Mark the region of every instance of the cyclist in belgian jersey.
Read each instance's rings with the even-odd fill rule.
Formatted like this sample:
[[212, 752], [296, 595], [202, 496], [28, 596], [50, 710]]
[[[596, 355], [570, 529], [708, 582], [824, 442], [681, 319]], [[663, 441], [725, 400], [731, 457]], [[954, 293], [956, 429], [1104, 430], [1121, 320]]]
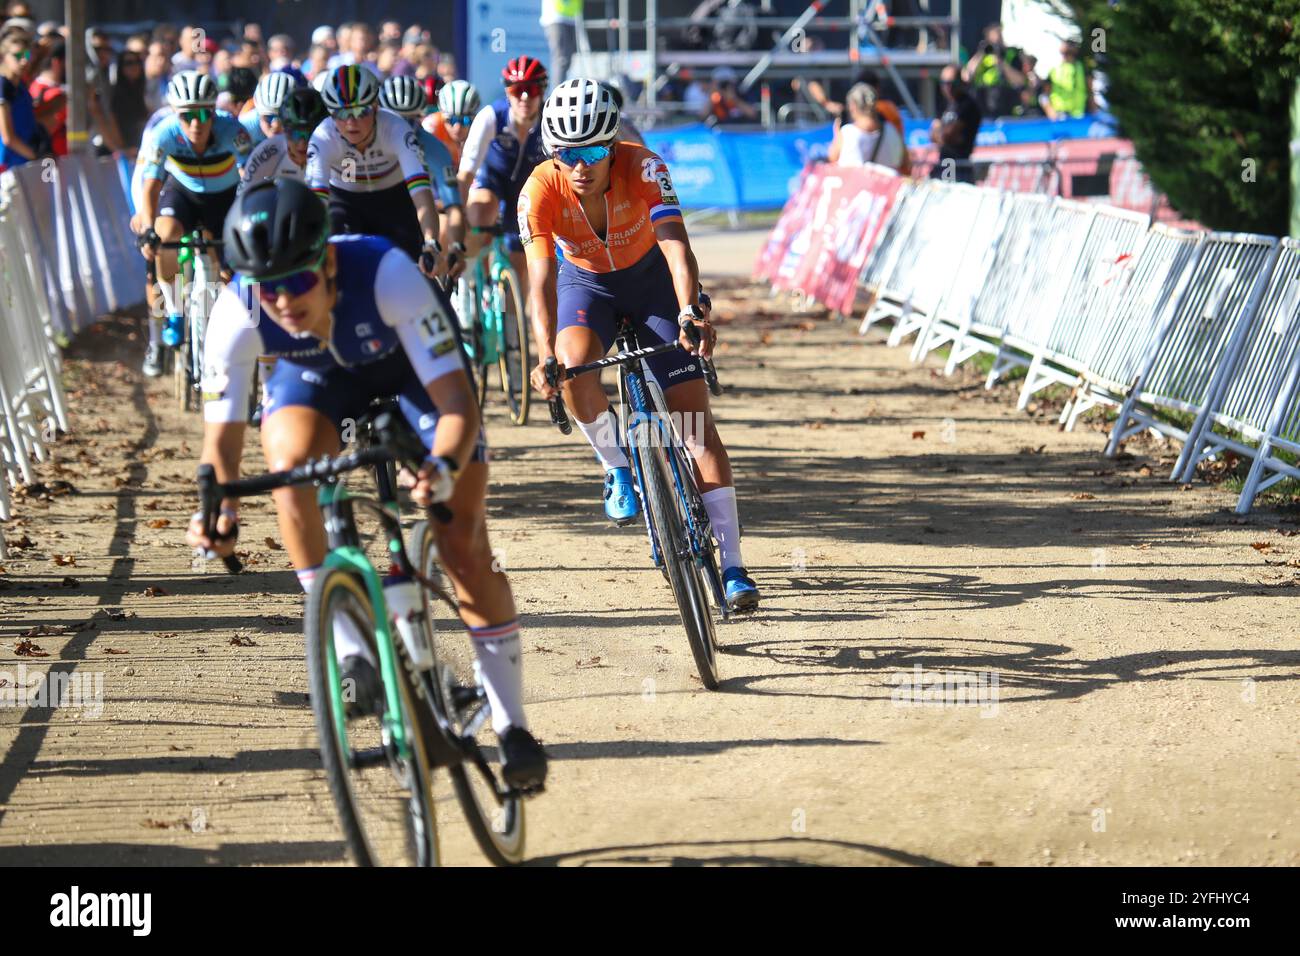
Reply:
[[[699, 357], [710, 358], [717, 336], [699, 299], [699, 272], [667, 167], [658, 156], [643, 146], [616, 141], [621, 117], [610, 92], [594, 80], [573, 79], [559, 86], [546, 101], [540, 126], [551, 158], [534, 169], [518, 201], [520, 236], [525, 245], [532, 288], [532, 328], [539, 360], [531, 381], [549, 400], [555, 393], [543, 374], [547, 358], [555, 356], [563, 369], [590, 362], [606, 354], [615, 340], [615, 320], [621, 313], [632, 317], [642, 346], [678, 340], [684, 349], [652, 357], [646, 363], [662, 388], [671, 412], [682, 416], [684, 442], [694, 446], [702, 499], [718, 541], [728, 604], [737, 611], [757, 608], [760, 593], [742, 564], [737, 503], [729, 457], [715, 426], [697, 350], [677, 324], [688, 320], [700, 333]], [[608, 400], [596, 375], [563, 382], [564, 400], [606, 471], [604, 499], [606, 513], [617, 525], [632, 522], [639, 510], [633, 477]], [[556, 263], [556, 245], [564, 252], [564, 263]]]
[[[424, 84], [410, 77], [394, 75], [383, 81], [379, 96], [379, 106], [402, 117], [416, 134], [425, 167], [431, 179], [439, 207], [442, 230], [440, 242], [448, 252], [449, 276], [454, 280], [465, 270], [465, 229], [464, 212], [451, 157], [445, 145], [419, 123], [430, 107]], [[438, 109], [435, 99], [431, 109]]]
[[[148, 136], [138, 161], [144, 165], [140, 220], [151, 225], [141, 236], [141, 251], [147, 260], [157, 258], [156, 272], [168, 317], [160, 335], [166, 346], [176, 346], [182, 337], [182, 319], [172, 283], [178, 270], [176, 249], [156, 249], [156, 242], [175, 242], [199, 226], [212, 238], [221, 234], [226, 214], [235, 198], [240, 169], [251, 149], [248, 134], [232, 116], [215, 110], [217, 88], [209, 77], [196, 71], [184, 71], [173, 77], [168, 86], [168, 101], [176, 114], [158, 124]], [[151, 342], [145, 357], [145, 374], [161, 374], [159, 344]]]
[[328, 115], [320, 94], [309, 86], [303, 86], [289, 91], [280, 104], [278, 116], [281, 132], [268, 138], [254, 148], [244, 166], [240, 191], [261, 180], [288, 178], [305, 181], [308, 144], [315, 129]]
[[[361, 417], [375, 398], [392, 397], [429, 452], [412, 488], [412, 498], [422, 507], [445, 502], [452, 515], [449, 523], [435, 522], [440, 556], [460, 600], [461, 613], [476, 654], [502, 751], [504, 777], [519, 788], [540, 785], [546, 775], [546, 754], [528, 731], [523, 709], [519, 627], [509, 581], [494, 563], [484, 518], [488, 466], [478, 410], [449, 316], [409, 257], [383, 237], [353, 235], [329, 238], [329, 211], [306, 186], [294, 180], [258, 182], [238, 198], [225, 225], [224, 240], [236, 277], [214, 303], [204, 354], [205, 433], [202, 461], [213, 465], [219, 482], [238, 479], [253, 365], [262, 354], [280, 357], [269, 382], [261, 438], [269, 469], [293, 468], [315, 457], [339, 454], [344, 421]], [[300, 581], [307, 590], [326, 553], [326, 537], [313, 488], [298, 486], [274, 491], [281, 534]], [[336, 619], [334, 637], [344, 679], [352, 679], [359, 706], [375, 703], [379, 685], [373, 652], [349, 621]], [[224, 501], [215, 541], [205, 535], [201, 515], [190, 523], [188, 543], [219, 555], [231, 554], [238, 527], [237, 501]]]
[[415, 133], [401, 117], [378, 108], [379, 82], [369, 68], [347, 64], [333, 69], [319, 91], [330, 115], [314, 132], [308, 148], [307, 182], [313, 190], [328, 200], [333, 232], [384, 235], [415, 260], [429, 277], [441, 272], [440, 222], [428, 172], [424, 167]]
[[466, 204], [466, 215], [471, 228], [467, 242], [469, 259], [475, 260], [489, 240], [482, 230], [501, 221], [504, 229], [506, 247], [527, 295], [527, 272], [515, 216], [511, 214], [517, 204], [519, 193], [534, 167], [545, 158], [538, 121], [547, 84], [546, 68], [535, 58], [522, 56], [509, 61], [502, 74], [506, 89], [506, 96], [483, 108], [474, 119], [461, 156], [458, 178]]
[[453, 163], [459, 168], [463, 147], [468, 137], [471, 125], [481, 108], [480, 97], [475, 87], [466, 80], [453, 80], [440, 90], [437, 97], [438, 110], [425, 118], [422, 124], [427, 131], [433, 133], [447, 148], [451, 155]]

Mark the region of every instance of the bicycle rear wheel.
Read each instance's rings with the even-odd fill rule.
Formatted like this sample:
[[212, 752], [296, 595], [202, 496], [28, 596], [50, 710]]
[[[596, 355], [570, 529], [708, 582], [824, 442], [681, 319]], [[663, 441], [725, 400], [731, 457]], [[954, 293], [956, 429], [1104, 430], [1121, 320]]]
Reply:
[[[491, 779], [476, 762], [461, 762], [448, 768], [454, 789], [476, 843], [491, 862], [500, 866], [520, 864], [524, 856], [525, 828], [524, 802], [516, 792], [500, 798], [498, 794], [506, 789], [500, 777], [498, 743], [492, 729], [487, 699], [477, 676], [474, 652], [462, 622], [439, 600], [423, 590], [428, 642], [434, 653], [435, 667], [429, 675], [433, 693], [456, 734], [473, 737], [485, 758]], [[450, 595], [453, 586], [440, 565], [432, 524], [424, 519], [413, 526], [410, 538], [412, 559], [420, 573]]]
[[651, 421], [640, 421], [633, 428], [633, 446], [640, 463], [648, 512], [654, 527], [661, 557], [702, 683], [710, 690], [716, 689], [719, 683], [716, 640], [713, 621], [700, 572], [691, 549], [680, 497], [676, 493], [663, 436]]
[[502, 389], [506, 397], [512, 422], [517, 425], [527, 425], [530, 398], [528, 329], [518, 276], [511, 267], [502, 271], [498, 281], [499, 297], [502, 307], [501, 316], [501, 337], [498, 360]]
[[439, 858], [431, 776], [424, 740], [415, 717], [415, 695], [409, 681], [410, 670], [399, 641], [394, 643], [398, 656], [398, 696], [409, 743], [410, 757], [400, 759], [377, 714], [348, 717], [345, 704], [353, 689], [342, 686], [333, 638], [336, 621], [346, 616], [374, 649], [373, 611], [363, 583], [351, 572], [333, 568], [320, 571], [308, 597], [304, 626], [310, 693], [321, 748], [322, 762], [348, 848], [359, 866], [435, 866]]

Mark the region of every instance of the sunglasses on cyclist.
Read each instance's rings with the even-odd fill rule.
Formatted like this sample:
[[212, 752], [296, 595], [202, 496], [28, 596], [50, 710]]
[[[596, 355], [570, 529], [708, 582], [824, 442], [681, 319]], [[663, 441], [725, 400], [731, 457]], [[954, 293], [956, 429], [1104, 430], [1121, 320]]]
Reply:
[[9, 51], [10, 55], [14, 56], [19, 62], [25, 63], [29, 61], [32, 55], [30, 49], [23, 49], [19, 51]]
[[314, 267], [273, 279], [260, 280], [258, 284], [258, 296], [263, 302], [272, 303], [282, 294], [294, 297], [303, 295], [315, 288], [321, 280], [319, 266]]
[[367, 106], [347, 107], [336, 110], [331, 113], [331, 116], [337, 120], [360, 119], [371, 115], [375, 109], [374, 104]]
[[609, 146], [593, 145], [580, 147], [562, 148], [556, 150], [554, 155], [562, 164], [572, 167], [581, 163], [590, 167], [606, 159], [613, 152]]
[[203, 123], [208, 122], [213, 116], [214, 110], [210, 108], [197, 108], [199, 109], [185, 110], [181, 111], [179, 115], [182, 122], [187, 124], [196, 121]]
[[474, 117], [470, 116], [453, 116], [444, 114], [444, 122], [450, 125], [463, 126], [471, 126]]
[[533, 81], [529, 82], [517, 83], [507, 86], [507, 91], [512, 97], [521, 98], [526, 96], [532, 99], [540, 97], [545, 89], [545, 84]]

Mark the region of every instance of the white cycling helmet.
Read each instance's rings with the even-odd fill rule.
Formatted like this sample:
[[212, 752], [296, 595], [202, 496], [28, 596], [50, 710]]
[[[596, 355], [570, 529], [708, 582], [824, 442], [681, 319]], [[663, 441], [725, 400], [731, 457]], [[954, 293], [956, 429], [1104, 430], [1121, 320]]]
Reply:
[[616, 136], [620, 125], [620, 112], [609, 90], [594, 80], [579, 78], [563, 82], [549, 95], [543, 107], [541, 119], [541, 132], [543, 144], [548, 153], [567, 147], [578, 147], [608, 142]]
[[475, 116], [482, 106], [478, 90], [470, 83], [462, 79], [456, 79], [447, 84], [438, 94], [438, 108], [445, 116]]
[[177, 73], [168, 83], [167, 94], [168, 105], [177, 110], [189, 107], [215, 107], [218, 93], [215, 82], [207, 75], [195, 70], [188, 70]]
[[287, 95], [296, 85], [294, 79], [290, 74], [282, 72], [272, 72], [265, 75], [258, 81], [253, 97], [256, 111], [261, 115], [271, 117], [278, 116], [280, 107]]
[[311, 85], [318, 93], [322, 92], [331, 75], [332, 70], [324, 69], [317, 72], [311, 79]]
[[425, 93], [418, 81], [408, 76], [393, 75], [382, 82], [378, 98], [380, 107], [407, 117], [414, 115], [422, 115], [427, 104]]
[[354, 65], [344, 65], [331, 70], [320, 92], [327, 109], [332, 112], [345, 108], [370, 106], [376, 102], [379, 94], [379, 82], [373, 72], [364, 66]]

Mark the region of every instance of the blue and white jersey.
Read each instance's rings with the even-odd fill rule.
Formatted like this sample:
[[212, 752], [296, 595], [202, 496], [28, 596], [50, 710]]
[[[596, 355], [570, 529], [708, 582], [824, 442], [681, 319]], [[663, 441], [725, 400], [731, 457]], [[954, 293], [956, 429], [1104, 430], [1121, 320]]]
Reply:
[[254, 109], [241, 114], [238, 118], [239, 122], [249, 134], [253, 147], [264, 141], [267, 137], [261, 126], [260, 114]]
[[[278, 357], [310, 369], [352, 368], [383, 360], [402, 348], [422, 386], [464, 368], [453, 327], [455, 319], [447, 314], [426, 279], [409, 257], [386, 238], [361, 235], [341, 235], [329, 239], [337, 254], [337, 298], [328, 342], [308, 334], [294, 335], [281, 328], [260, 306], [256, 286], [238, 275], [223, 289], [213, 306], [204, 347], [204, 417], [207, 422], [246, 421], [254, 368], [259, 356]], [[395, 395], [405, 383], [393, 382]]]
[[426, 130], [418, 122], [412, 125], [417, 134], [418, 143], [423, 157], [424, 165], [430, 176], [436, 198], [442, 208], [447, 209], [460, 206], [460, 195], [456, 177], [457, 168], [453, 165], [451, 155], [445, 144], [434, 135]]
[[459, 170], [461, 174], [474, 174], [486, 163], [488, 170], [495, 176], [518, 187], [522, 186], [535, 166], [547, 157], [541, 140], [540, 123], [531, 129], [522, 145], [515, 133], [510, 119], [508, 99], [502, 98], [483, 108], [475, 117], [462, 152]]
[[241, 168], [253, 145], [245, 129], [231, 114], [218, 110], [214, 115], [208, 146], [201, 154], [197, 152], [187, 137], [178, 114], [164, 119], [148, 134], [138, 160], [143, 167], [142, 178], [162, 180], [168, 172], [183, 187], [193, 193], [218, 193], [237, 187]]

